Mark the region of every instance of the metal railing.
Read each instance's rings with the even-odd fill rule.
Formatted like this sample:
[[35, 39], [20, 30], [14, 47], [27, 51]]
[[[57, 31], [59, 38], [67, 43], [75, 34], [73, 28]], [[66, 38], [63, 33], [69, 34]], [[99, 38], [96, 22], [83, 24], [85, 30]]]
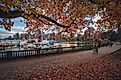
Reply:
[[17, 58], [24, 57], [35, 56], [39, 56], [43, 54], [53, 54], [58, 53], [56, 54], [60, 53], [69, 52], [75, 51], [86, 50], [93, 49], [93, 44], [91, 43], [81, 43], [76, 46], [67, 47], [63, 47], [59, 46], [61, 47], [51, 48], [40, 49], [26, 50], [12, 51], [8, 51], [0, 52], [0, 60], [7, 60]]

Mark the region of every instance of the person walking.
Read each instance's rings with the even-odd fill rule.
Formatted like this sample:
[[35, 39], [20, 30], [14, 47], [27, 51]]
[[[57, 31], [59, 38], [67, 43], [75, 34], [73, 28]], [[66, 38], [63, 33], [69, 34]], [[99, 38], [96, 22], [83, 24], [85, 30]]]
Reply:
[[94, 41], [93, 48], [93, 53], [98, 53], [99, 43], [97, 40], [95, 43]]

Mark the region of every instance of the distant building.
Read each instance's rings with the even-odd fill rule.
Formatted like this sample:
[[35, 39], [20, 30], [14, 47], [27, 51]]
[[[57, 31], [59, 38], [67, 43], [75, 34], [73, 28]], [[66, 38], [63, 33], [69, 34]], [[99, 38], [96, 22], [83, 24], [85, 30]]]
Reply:
[[20, 34], [19, 33], [15, 33], [13, 36], [13, 38], [17, 40], [20, 39]]
[[14, 34], [12, 33], [8, 33], [10, 34], [0, 34], [0, 39], [4, 39], [9, 37], [10, 35], [12, 39]]
[[19, 38], [23, 40], [32, 39], [41, 39], [42, 35], [42, 34], [38, 32], [32, 33], [33, 34], [26, 32], [22, 32], [24, 33], [21, 33], [19, 37], [21, 37]]

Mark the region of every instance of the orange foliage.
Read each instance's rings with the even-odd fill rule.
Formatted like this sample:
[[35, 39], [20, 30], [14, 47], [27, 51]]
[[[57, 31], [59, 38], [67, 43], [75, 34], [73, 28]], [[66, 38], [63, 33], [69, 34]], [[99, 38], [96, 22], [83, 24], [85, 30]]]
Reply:
[[[80, 23], [76, 22], [78, 23], [73, 22], [87, 15], [89, 15], [94, 16], [97, 12], [102, 11], [101, 15], [103, 15], [102, 20], [98, 21], [97, 23], [102, 25], [104, 23], [107, 21], [109, 22], [111, 26], [108, 27], [115, 26], [121, 19], [121, 1], [119, 0], [0, 0], [0, 11], [7, 12], [8, 12], [13, 8], [15, 10], [19, 10], [20, 12], [24, 11], [23, 12], [21, 16], [27, 19], [28, 21], [26, 22], [28, 26], [26, 27], [43, 27], [43, 25], [51, 25], [52, 23], [56, 24], [56, 25], [62, 27], [64, 24], [64, 27], [69, 26], [67, 27], [71, 29], [66, 29], [70, 32], [74, 30], [79, 28], [78, 26], [79, 24], [83, 24], [83, 20], [80, 20]], [[49, 18], [42, 17], [41, 15], [48, 17]], [[35, 23], [31, 22], [34, 20], [37, 22]], [[61, 24], [62, 25], [59, 25], [57, 24]], [[104, 10], [105, 9], [107, 10]], [[53, 19], [53, 22], [52, 21]]]

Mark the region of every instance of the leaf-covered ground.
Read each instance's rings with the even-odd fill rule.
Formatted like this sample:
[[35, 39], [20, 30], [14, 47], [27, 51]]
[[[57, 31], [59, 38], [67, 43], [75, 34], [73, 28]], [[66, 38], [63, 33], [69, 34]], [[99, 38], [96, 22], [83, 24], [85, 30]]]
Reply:
[[96, 60], [91, 61], [83, 63], [79, 63], [66, 66], [58, 67], [52, 66], [54, 67], [48, 68], [43, 68], [42, 71], [39, 71], [39, 74], [35, 74], [31, 75], [28, 79], [33, 80], [121, 80], [121, 50], [119, 51], [114, 54], [104, 56]]
[[[43, 59], [38, 59], [15, 61], [3, 63], [0, 64], [0, 80], [121, 80], [121, 50], [118, 51], [112, 54], [108, 54], [99, 58], [93, 60], [89, 60], [82, 62], [80, 58], [79, 60], [79, 55], [73, 54], [70, 55], [72, 56], [71, 58], [69, 53], [67, 57], [65, 57], [62, 55], [47, 57], [46, 57]], [[96, 55], [98, 55], [97, 53]]]

